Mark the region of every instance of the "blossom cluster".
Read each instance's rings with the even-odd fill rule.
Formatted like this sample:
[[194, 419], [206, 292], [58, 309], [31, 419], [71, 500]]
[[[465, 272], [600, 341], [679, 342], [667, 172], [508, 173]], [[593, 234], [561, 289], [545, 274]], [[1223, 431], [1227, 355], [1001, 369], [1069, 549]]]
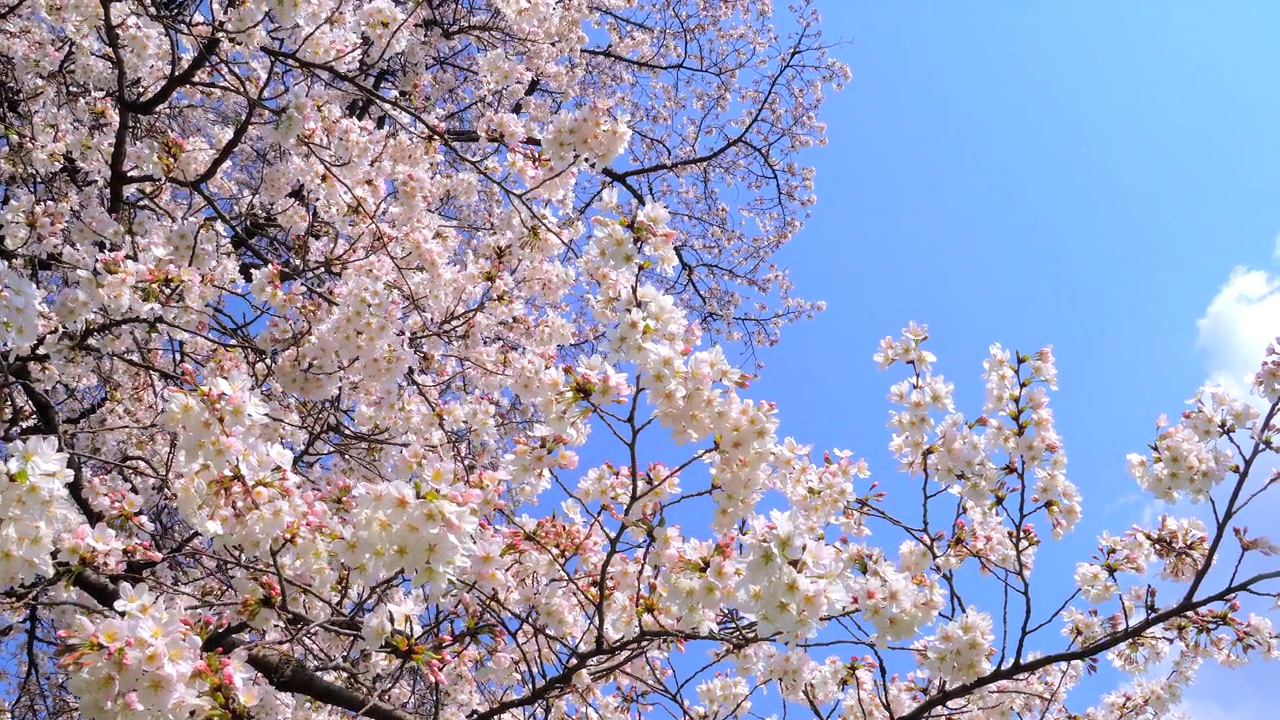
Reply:
[[[1032, 355], [1012, 354], [997, 344], [992, 346], [984, 366], [986, 397], [981, 417], [970, 421], [954, 410], [951, 384], [931, 371], [937, 357], [923, 346], [928, 337], [927, 327], [911, 324], [899, 339], [885, 338], [874, 358], [882, 368], [901, 363], [911, 367], [911, 377], [891, 387], [889, 401], [903, 409], [891, 411], [889, 426], [894, 433], [889, 449], [901, 460], [903, 470], [940, 484], [950, 494], [959, 497], [960, 512], [943, 547], [935, 540], [926, 540], [940, 569], [954, 569], [970, 558], [977, 558], [985, 571], [1029, 572], [1034, 565], [1035, 551], [1040, 542], [1033, 518], [1041, 513], [1047, 517], [1055, 540], [1073, 529], [1081, 517], [1079, 490], [1066, 477], [1066, 459], [1048, 402], [1048, 391], [1056, 388], [1057, 372], [1050, 347]], [[1021, 498], [1016, 512], [1002, 510], [1007, 500]], [[934, 412], [946, 413], [939, 422]]]
[[1204, 389], [1192, 402], [1196, 409], [1185, 411], [1181, 422], [1163, 429], [1151, 448], [1152, 455], [1131, 454], [1128, 458], [1130, 472], [1143, 489], [1164, 501], [1173, 502], [1185, 497], [1193, 503], [1205, 502], [1209, 497], [1211, 489], [1225, 479], [1236, 455], [1221, 440], [1239, 428], [1247, 427], [1260, 417], [1257, 409], [1242, 400], [1231, 397], [1222, 389]]
[[41, 313], [43, 302], [40, 294], [35, 285], [17, 273], [5, 261], [0, 261], [0, 316], [3, 320], [0, 324], [0, 348], [9, 349], [26, 349], [36, 342], [41, 332]]
[[[174, 613], [144, 584], [135, 586], [125, 583], [120, 586], [121, 597], [113, 604], [120, 617], [95, 621], [81, 615], [74, 626], [60, 632], [62, 641], [60, 666], [71, 671], [72, 688], [82, 699], [81, 711], [87, 716], [97, 718], [186, 718], [190, 713], [210, 710], [211, 700], [200, 692], [200, 674], [210, 671], [200, 653], [200, 639], [184, 621], [181, 613]], [[246, 705], [253, 705], [253, 695], [243, 692], [249, 677], [243, 657], [230, 657], [225, 673], [237, 695], [230, 698]]]
[[922, 657], [921, 667], [930, 673], [950, 683], [957, 684], [973, 681], [991, 670], [990, 658], [997, 651], [990, 645], [994, 639], [992, 618], [987, 614], [970, 608], [958, 618], [939, 627], [934, 635], [923, 639], [915, 646]]
[[0, 482], [0, 587], [15, 587], [36, 579], [53, 576], [53, 560], [59, 535], [76, 525], [76, 515], [65, 486], [72, 480], [72, 472], [67, 468], [68, 454], [59, 450], [56, 438], [45, 436], [12, 442], [6, 449], [9, 456], [3, 467], [4, 477]]
[[865, 568], [860, 577], [856, 576], [851, 580], [851, 595], [855, 599], [860, 615], [870, 623], [875, 630], [877, 643], [883, 645], [892, 642], [901, 642], [916, 636], [920, 630], [934, 622], [945, 601], [938, 577], [927, 575], [924, 571], [928, 564], [917, 548], [924, 547], [913, 541], [905, 541], [906, 549], [898, 566], [875, 551], [855, 546], [850, 547], [855, 567]]

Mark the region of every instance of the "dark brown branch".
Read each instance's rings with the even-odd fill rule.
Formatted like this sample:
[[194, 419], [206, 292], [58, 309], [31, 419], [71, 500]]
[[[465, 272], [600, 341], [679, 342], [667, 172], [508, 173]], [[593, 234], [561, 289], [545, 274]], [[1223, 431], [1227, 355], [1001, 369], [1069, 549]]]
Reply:
[[[366, 697], [345, 687], [324, 679], [309, 668], [301, 660], [277, 650], [261, 647], [254, 647], [247, 650], [248, 664], [258, 672], [277, 690], [302, 695], [326, 704], [343, 709], [374, 720], [412, 720], [413, 716], [383, 702]], [[75, 571], [71, 578], [72, 584], [87, 594], [105, 608], [112, 608], [121, 595], [118, 586], [109, 578], [89, 569]], [[248, 645], [247, 641], [231, 636], [220, 639], [220, 648], [226, 654]]]
[[[485, 142], [500, 143], [504, 142], [504, 138], [496, 134], [483, 135], [474, 129], [451, 129], [444, 131], [443, 135], [447, 141], [465, 143]], [[516, 143], [527, 145], [541, 147], [542, 139], [531, 136], [527, 136]]]
[[1139, 637], [1144, 633], [1168, 621], [1193, 612], [1208, 605], [1225, 600], [1260, 583], [1280, 577], [1280, 570], [1260, 574], [1197, 601], [1184, 601], [1173, 607], [1155, 614], [1110, 637], [1074, 650], [1042, 656], [1030, 661], [999, 668], [983, 677], [968, 683], [957, 685], [928, 698], [906, 715], [901, 716], [900, 720], [923, 720], [934, 709], [971, 695], [985, 687], [1032, 673], [1043, 668], [1101, 656], [1106, 651]]
[[[120, 47], [120, 38], [111, 11], [112, 0], [101, 0], [104, 34], [112, 53], [115, 66], [115, 73], [117, 101], [121, 103], [109, 164], [110, 175], [108, 182], [108, 214], [116, 219], [122, 208], [127, 180], [124, 166], [128, 150], [128, 139], [133, 115], [124, 105], [127, 82], [124, 60]], [[105, 250], [105, 246], [98, 249]]]
[[196, 55], [184, 70], [171, 76], [150, 98], [140, 101], [129, 101], [122, 94], [119, 100], [121, 110], [140, 115], [149, 115], [154, 113], [180, 89], [192, 81], [197, 74], [207, 66], [220, 45], [222, 38], [214, 36], [207, 39], [201, 44]]

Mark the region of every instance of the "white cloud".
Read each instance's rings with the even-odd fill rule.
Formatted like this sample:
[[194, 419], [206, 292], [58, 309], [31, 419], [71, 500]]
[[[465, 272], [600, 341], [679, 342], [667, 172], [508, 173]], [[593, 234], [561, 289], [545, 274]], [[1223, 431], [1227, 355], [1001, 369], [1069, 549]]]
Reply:
[[1271, 694], [1274, 683], [1274, 667], [1264, 661], [1256, 661], [1240, 669], [1227, 669], [1212, 661], [1206, 661], [1195, 683], [1184, 691], [1184, 699], [1178, 708], [1192, 720], [1273, 720], [1276, 716], [1274, 699]]
[[1204, 354], [1210, 381], [1221, 384], [1241, 397], [1248, 397], [1249, 379], [1256, 372], [1268, 344], [1280, 336], [1280, 278], [1265, 271], [1237, 267], [1198, 322], [1198, 348]]

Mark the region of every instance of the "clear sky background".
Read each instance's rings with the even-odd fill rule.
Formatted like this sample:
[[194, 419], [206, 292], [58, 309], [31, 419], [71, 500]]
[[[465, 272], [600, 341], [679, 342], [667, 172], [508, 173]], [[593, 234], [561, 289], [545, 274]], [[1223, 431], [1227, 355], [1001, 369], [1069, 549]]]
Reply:
[[[940, 372], [956, 383], [960, 409], [975, 415], [982, 401], [981, 362], [991, 341], [1030, 352], [1051, 343], [1059, 362], [1061, 391], [1052, 399], [1072, 473], [1085, 498], [1085, 517], [1068, 554], [1044, 547], [1039, 567], [1074, 556], [1056, 572], [1065, 581], [1101, 529], [1121, 532], [1153, 511], [1125, 470], [1125, 454], [1144, 451], [1159, 413], [1179, 414], [1184, 402], [1211, 376], [1236, 382], [1255, 368], [1263, 346], [1280, 332], [1280, 265], [1275, 258], [1280, 202], [1280, 3], [1197, 4], [906, 4], [819, 0], [827, 38], [850, 41], [836, 53], [852, 67], [854, 81], [825, 106], [831, 144], [807, 156], [818, 168], [818, 205], [807, 229], [781, 256], [803, 297], [828, 301], [827, 313], [785, 331], [780, 347], [762, 353], [766, 367], [752, 394], [779, 402], [783, 432], [821, 447], [847, 447], [870, 460], [877, 479], [890, 491], [899, 477], [886, 451], [887, 388], [900, 375], [877, 372], [871, 359], [877, 340], [913, 320], [930, 324]], [[1275, 664], [1231, 672], [1207, 666], [1184, 706], [1196, 718], [1272, 718]], [[1118, 685], [1123, 677], [1109, 670], [1087, 687], [1093, 694]], [[1254, 527], [1280, 535], [1280, 514], [1255, 520]]]

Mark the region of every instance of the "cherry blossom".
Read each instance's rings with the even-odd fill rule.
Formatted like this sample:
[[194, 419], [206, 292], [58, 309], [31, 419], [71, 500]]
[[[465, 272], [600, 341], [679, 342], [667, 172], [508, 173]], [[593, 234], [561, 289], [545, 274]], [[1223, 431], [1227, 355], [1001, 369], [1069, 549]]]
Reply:
[[[887, 445], [899, 473], [844, 448], [817, 448], [785, 433], [783, 412], [753, 390], [753, 352], [822, 304], [799, 299], [772, 256], [798, 233], [815, 198], [800, 152], [823, 144], [822, 96], [848, 79], [805, 1], [777, 15], [765, 0], [405, 2], [55, 0], [9, 3], [0, 12], [0, 633], [10, 717], [440, 719], [697, 717], [717, 720], [783, 711], [827, 718], [1112, 718], [1169, 710], [1205, 660], [1229, 666], [1277, 658], [1275, 543], [1242, 527], [1238, 516], [1275, 485], [1262, 469], [1276, 452], [1277, 350], [1270, 347], [1247, 400], [1209, 387], [1128, 466], [1152, 500], [1198, 503], [1096, 540], [1096, 554], [1078, 558], [1066, 598], [1045, 590], [1046, 546], [1077, 532], [1083, 511], [1050, 401], [1060, 382], [1052, 348], [1025, 353], [993, 344], [980, 368], [943, 368], [923, 324], [883, 340], [869, 363], [890, 371]], [[1069, 692], [1103, 660], [1135, 677], [1090, 709]], [[975, 408], [958, 401], [971, 379], [985, 388]]]

